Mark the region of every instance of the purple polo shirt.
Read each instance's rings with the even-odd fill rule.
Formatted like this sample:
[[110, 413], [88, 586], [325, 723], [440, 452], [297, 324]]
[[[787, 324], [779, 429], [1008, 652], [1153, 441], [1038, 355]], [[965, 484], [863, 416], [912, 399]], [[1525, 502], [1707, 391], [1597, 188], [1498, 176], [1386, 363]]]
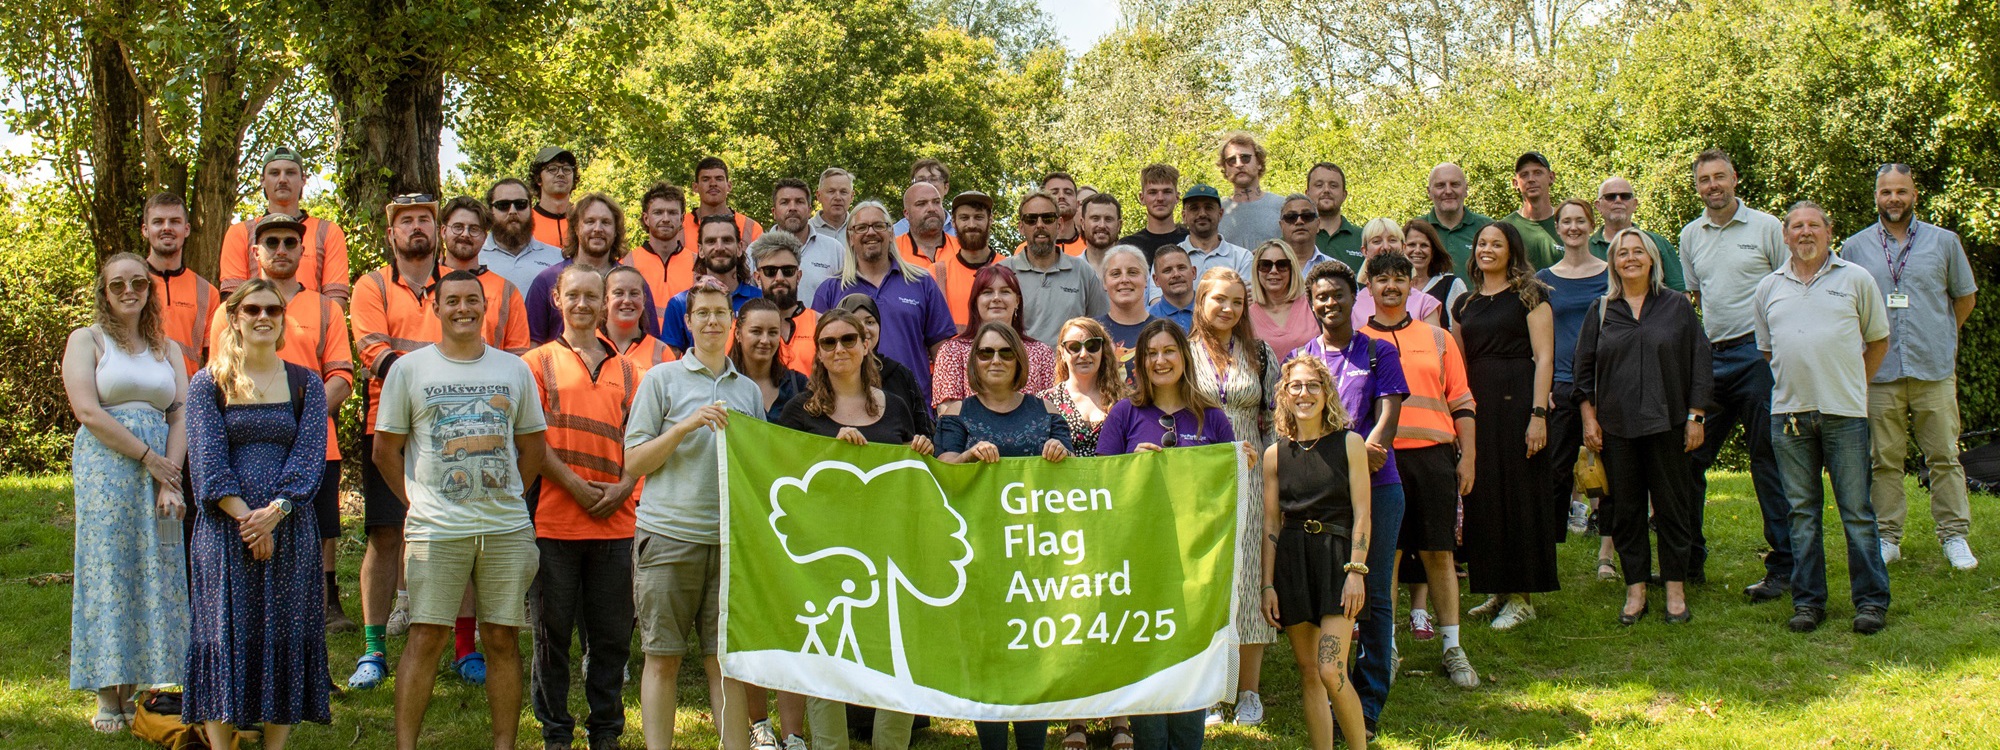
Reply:
[[[1332, 374], [1343, 405], [1351, 417], [1351, 429], [1365, 438], [1377, 419], [1372, 411], [1378, 398], [1385, 396], [1408, 396], [1410, 392], [1400, 361], [1400, 356], [1393, 344], [1356, 333], [1346, 347], [1332, 352], [1327, 349], [1322, 337], [1316, 336], [1292, 354], [1317, 357], [1327, 365]], [[1395, 452], [1392, 446], [1382, 467], [1371, 475], [1371, 486], [1400, 484], [1400, 476], [1396, 467]], [[1371, 374], [1369, 348], [1373, 344], [1375, 366]]]
[[931, 398], [929, 347], [957, 335], [957, 327], [946, 301], [934, 280], [927, 274], [909, 282], [898, 269], [888, 273], [880, 287], [857, 275], [854, 283], [843, 285], [838, 276], [825, 280], [815, 292], [812, 307], [822, 313], [834, 308], [848, 294], [860, 292], [874, 300], [880, 312], [878, 354], [894, 360], [910, 369], [927, 404]]
[[[1142, 442], [1162, 445], [1166, 429], [1159, 423], [1165, 412], [1154, 406], [1135, 407], [1128, 398], [1115, 403], [1106, 416], [1098, 438], [1097, 454], [1103, 456], [1133, 453]], [[1178, 438], [1176, 448], [1231, 442], [1235, 440], [1227, 416], [1219, 408], [1205, 409], [1198, 432], [1195, 416], [1185, 408], [1174, 413], [1174, 422]]]

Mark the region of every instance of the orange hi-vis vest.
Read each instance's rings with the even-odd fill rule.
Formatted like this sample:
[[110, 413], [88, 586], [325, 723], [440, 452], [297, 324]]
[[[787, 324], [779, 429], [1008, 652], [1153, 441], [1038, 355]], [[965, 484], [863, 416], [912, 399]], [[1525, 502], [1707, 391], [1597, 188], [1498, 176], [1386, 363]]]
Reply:
[[218, 290], [205, 279], [185, 266], [175, 271], [163, 272], [153, 269], [149, 263], [148, 268], [154, 294], [159, 298], [163, 328], [166, 336], [180, 346], [189, 377], [205, 364], [208, 348], [208, 330], [223, 297]]
[[[560, 337], [531, 351], [524, 358], [536, 379], [548, 425], [546, 441], [553, 454], [584, 481], [617, 482], [622, 474], [624, 431], [630, 406], [643, 371], [617, 353], [609, 340], [598, 338], [608, 354], [593, 373], [582, 355]], [[612, 514], [602, 519], [593, 517], [555, 480], [542, 480], [534, 525], [537, 537], [570, 540], [623, 539], [635, 536], [637, 492]]]
[[639, 338], [634, 340], [620, 355], [631, 361], [641, 374], [661, 363], [676, 361], [680, 356], [663, 341], [642, 332]]
[[[730, 209], [735, 224], [738, 230], [740, 242], [745, 246], [762, 235], [765, 227], [741, 212]], [[700, 236], [699, 231], [701, 220], [693, 210], [684, 214], [682, 241], [692, 249], [698, 248]], [[807, 238], [801, 237], [802, 241]]]
[[801, 305], [800, 312], [789, 321], [792, 330], [791, 337], [780, 350], [780, 361], [788, 368], [794, 371], [809, 375], [813, 370], [817, 349], [815, 335], [819, 314], [808, 305]]
[[[364, 433], [373, 435], [386, 359], [390, 354], [402, 355], [441, 341], [441, 324], [431, 307], [431, 283], [418, 287], [402, 277], [393, 263], [362, 276], [356, 285], [350, 314], [354, 341], [358, 349], [361, 364], [369, 369]], [[488, 345], [512, 352], [528, 349], [524, 308], [494, 303], [514, 287], [497, 273], [483, 272], [480, 276], [488, 303], [481, 336]], [[510, 299], [520, 299], [518, 291]]]
[[[347, 300], [350, 294], [348, 249], [343, 230], [331, 222], [308, 215], [303, 220], [305, 249], [300, 257], [295, 277], [304, 287], [341, 301]], [[250, 229], [254, 221], [234, 223], [226, 232], [221, 249], [220, 287], [225, 294], [231, 293], [244, 282], [260, 275], [254, 249], [250, 244]]]
[[950, 234], [943, 234], [943, 242], [935, 252], [933, 257], [927, 257], [919, 249], [913, 234], [903, 234], [894, 237], [894, 245], [903, 262], [918, 268], [929, 269], [936, 263], [946, 258], [954, 256], [958, 253], [960, 247], [957, 237]]
[[[967, 266], [956, 251], [943, 257], [929, 267], [932, 275], [945, 299], [958, 328], [963, 331], [969, 320], [970, 295], [974, 279], [980, 267]], [[993, 252], [985, 265], [990, 265], [1000, 260], [1001, 256]]]
[[1458, 438], [1453, 412], [1477, 409], [1467, 379], [1464, 361], [1454, 339], [1442, 329], [1413, 318], [1406, 326], [1396, 330], [1382, 330], [1366, 324], [1359, 330], [1368, 336], [1392, 343], [1398, 351], [1410, 394], [1401, 404], [1394, 447], [1400, 449], [1420, 448], [1455, 442]]
[[569, 230], [570, 220], [567, 215], [557, 216], [545, 211], [538, 201], [532, 207], [533, 227], [532, 234], [535, 239], [558, 248], [564, 248]]
[[[323, 381], [339, 378], [354, 382], [352, 355], [348, 325], [338, 305], [330, 299], [309, 289], [302, 288], [286, 302], [283, 346], [277, 351], [281, 360], [320, 374]], [[332, 461], [341, 459], [333, 417], [327, 417], [327, 437], [326, 460]], [[215, 316], [208, 334], [211, 348], [218, 342], [227, 322], [226, 316]]]
[[697, 250], [683, 238], [683, 243], [680, 250], [664, 261], [644, 243], [625, 254], [622, 262], [637, 269], [645, 280], [653, 299], [663, 307], [665, 301], [690, 288], [694, 281]]
[[524, 355], [532, 348], [523, 291], [499, 274], [482, 265], [475, 270], [481, 281], [488, 306], [487, 319], [487, 341], [491, 345], [518, 356]]

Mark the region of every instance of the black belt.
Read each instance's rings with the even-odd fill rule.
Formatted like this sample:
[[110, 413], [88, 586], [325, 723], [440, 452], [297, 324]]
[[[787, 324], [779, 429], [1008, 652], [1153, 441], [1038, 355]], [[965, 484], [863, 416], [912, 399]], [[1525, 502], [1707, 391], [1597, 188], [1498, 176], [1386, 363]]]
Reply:
[[1307, 520], [1285, 519], [1284, 528], [1301, 530], [1309, 534], [1330, 534], [1343, 537], [1349, 536], [1349, 531], [1346, 527], [1325, 523], [1315, 520]]
[[1754, 343], [1754, 334], [1747, 334], [1722, 341], [1712, 342], [1711, 347], [1712, 351], [1720, 351], [1733, 348], [1748, 343]]

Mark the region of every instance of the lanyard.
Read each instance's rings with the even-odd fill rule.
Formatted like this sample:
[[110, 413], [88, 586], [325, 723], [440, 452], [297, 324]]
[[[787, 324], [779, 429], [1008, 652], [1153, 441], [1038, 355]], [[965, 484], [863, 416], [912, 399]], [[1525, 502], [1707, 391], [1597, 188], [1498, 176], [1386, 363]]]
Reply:
[[1227, 388], [1228, 377], [1233, 366], [1235, 343], [1233, 336], [1226, 350], [1229, 355], [1228, 360], [1219, 360], [1212, 350], [1209, 354], [1209, 358], [1212, 368], [1216, 370], [1218, 400], [1223, 403], [1228, 403], [1229, 395]]
[[1900, 279], [1906, 267], [1909, 256], [1913, 250], [1915, 237], [1917, 230], [1917, 226], [1913, 220], [1908, 228], [1908, 237], [1899, 254], [1892, 255], [1890, 251], [1891, 241], [1885, 227], [1878, 227], [1878, 232], [1882, 245], [1886, 263], [1890, 274], [1894, 291], [1900, 291]]

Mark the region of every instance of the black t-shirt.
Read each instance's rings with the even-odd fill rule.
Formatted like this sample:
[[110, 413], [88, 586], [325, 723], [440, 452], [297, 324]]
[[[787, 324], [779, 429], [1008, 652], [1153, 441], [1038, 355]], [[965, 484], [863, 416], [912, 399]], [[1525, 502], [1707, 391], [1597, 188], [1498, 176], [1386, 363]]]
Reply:
[[1116, 360], [1122, 365], [1125, 382], [1130, 386], [1134, 381], [1134, 370], [1140, 333], [1147, 324], [1159, 318], [1150, 314], [1138, 324], [1126, 325], [1115, 322], [1109, 314], [1095, 317], [1096, 321], [1103, 325], [1113, 338], [1111, 343]]
[[1153, 261], [1157, 249], [1166, 245], [1177, 244], [1185, 240], [1188, 236], [1185, 228], [1177, 225], [1174, 230], [1163, 234], [1151, 232], [1143, 229], [1120, 239], [1120, 244], [1128, 244], [1139, 248], [1148, 260], [1149, 269]]
[[843, 427], [855, 427], [870, 443], [905, 445], [918, 434], [915, 417], [902, 399], [885, 391], [883, 411], [874, 423], [866, 425], [844, 425], [826, 416], [812, 416], [804, 409], [807, 398], [803, 394], [786, 405], [776, 423], [782, 426], [827, 437], [835, 437]]

